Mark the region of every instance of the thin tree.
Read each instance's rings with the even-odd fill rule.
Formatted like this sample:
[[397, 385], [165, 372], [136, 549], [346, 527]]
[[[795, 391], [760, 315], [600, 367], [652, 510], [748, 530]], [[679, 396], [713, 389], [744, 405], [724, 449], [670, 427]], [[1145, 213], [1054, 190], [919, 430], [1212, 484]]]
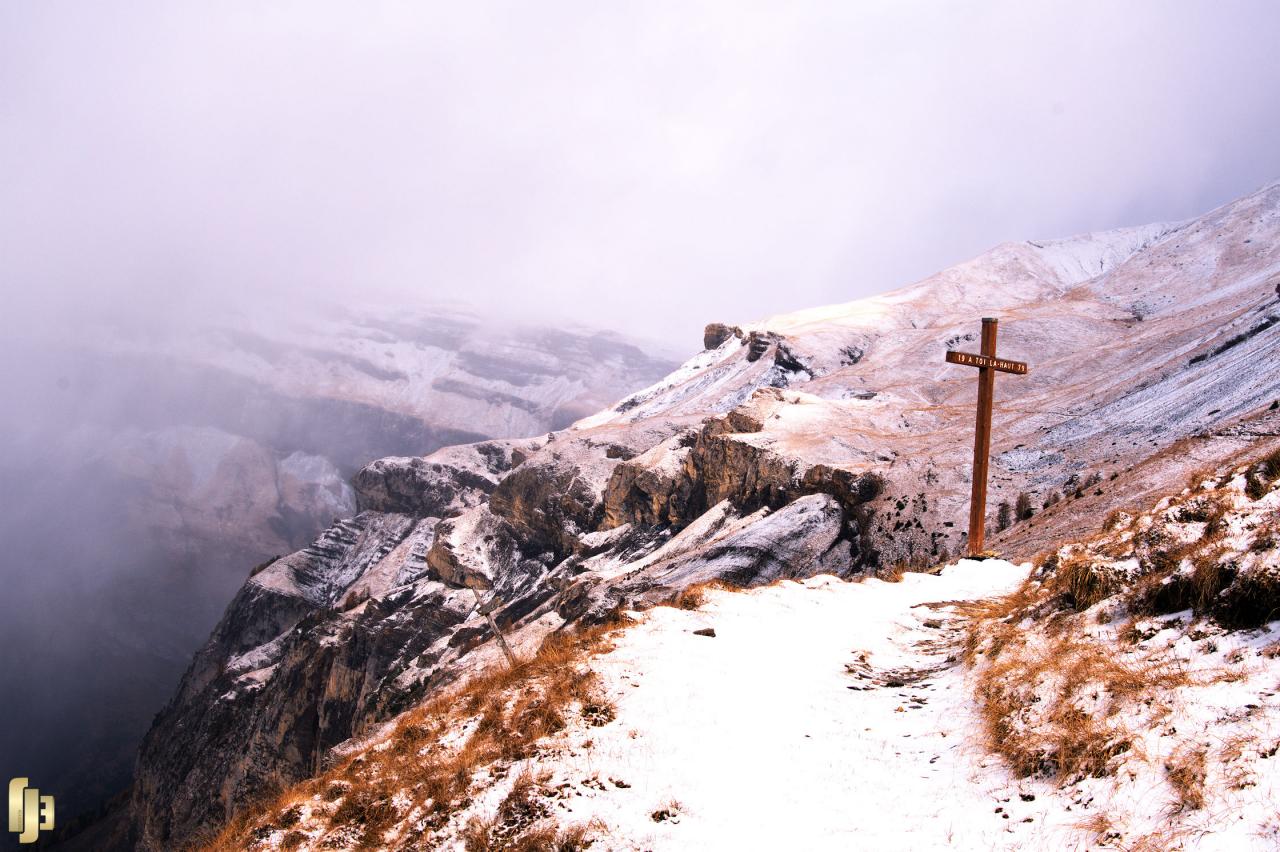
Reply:
[[999, 505], [997, 513], [996, 523], [997, 531], [1003, 531], [1009, 528], [1012, 521], [1012, 508], [1007, 501], [1002, 501]]
[[1019, 493], [1017, 497], [1014, 510], [1015, 516], [1019, 521], [1024, 521], [1032, 517], [1034, 512], [1030, 495], [1025, 491]]

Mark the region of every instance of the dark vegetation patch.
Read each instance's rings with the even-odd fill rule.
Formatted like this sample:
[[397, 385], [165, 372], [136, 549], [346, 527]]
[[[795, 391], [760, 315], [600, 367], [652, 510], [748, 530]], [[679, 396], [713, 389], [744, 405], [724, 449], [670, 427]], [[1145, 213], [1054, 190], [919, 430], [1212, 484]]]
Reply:
[[1211, 350], [1194, 356], [1187, 362], [1190, 366], [1217, 356], [1242, 343], [1273, 326], [1280, 321], [1277, 317], [1268, 315], [1266, 318], [1246, 331], [1235, 335]]

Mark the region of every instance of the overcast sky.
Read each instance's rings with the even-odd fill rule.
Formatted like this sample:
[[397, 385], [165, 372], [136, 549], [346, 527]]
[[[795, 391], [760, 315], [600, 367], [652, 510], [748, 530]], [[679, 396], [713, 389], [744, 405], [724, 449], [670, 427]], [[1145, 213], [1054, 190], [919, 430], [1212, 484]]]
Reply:
[[158, 321], [193, 305], [289, 299], [461, 299], [500, 314], [582, 321], [696, 348], [704, 322], [743, 320], [863, 296], [909, 282], [1003, 242], [1192, 216], [1280, 176], [1280, 3], [922, 3], [454, 3], [13, 2], [0, 5], [0, 267], [10, 328], [128, 309]]

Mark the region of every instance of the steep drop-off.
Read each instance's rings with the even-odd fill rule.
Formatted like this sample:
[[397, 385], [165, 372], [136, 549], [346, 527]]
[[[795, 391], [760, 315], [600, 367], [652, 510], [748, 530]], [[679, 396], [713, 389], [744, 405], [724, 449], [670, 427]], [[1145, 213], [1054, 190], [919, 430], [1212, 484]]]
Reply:
[[253, 565], [303, 547], [333, 522], [357, 511], [350, 476], [381, 455], [425, 454], [453, 443], [543, 433], [663, 375], [674, 366], [609, 333], [502, 325], [457, 313], [397, 311], [393, 320], [350, 308], [324, 316], [315, 305], [289, 305], [287, 311], [259, 310], [252, 331], [243, 317], [205, 316], [191, 325], [57, 329], [50, 340], [5, 336], [0, 374], [0, 482], [10, 510], [0, 514], [3, 592], [0, 596], [0, 676], [8, 684], [28, 684], [9, 705], [0, 740], [0, 762], [32, 777], [57, 798], [61, 824], [127, 787], [140, 739]]
[[975, 385], [973, 371], [943, 363], [946, 348], [973, 348], [980, 316], [1001, 318], [1000, 354], [1032, 363], [1030, 376], [997, 378], [991, 505], [1025, 494], [1034, 508], [1065, 492], [1067, 500], [993, 539], [1015, 556], [1096, 527], [1087, 499], [1134, 490], [1189, 463], [1230, 457], [1272, 429], [1269, 407], [1280, 395], [1280, 375], [1268, 367], [1278, 345], [1280, 184], [1190, 221], [1044, 243], [1009, 244], [892, 294], [738, 327], [708, 326], [704, 351], [666, 378], [611, 408], [540, 438], [454, 447], [427, 457], [382, 459], [355, 477], [359, 516], [333, 526], [316, 544], [267, 566], [249, 579], [143, 743], [131, 808], [133, 838], [144, 848], [161, 849], [204, 836], [252, 800], [322, 768], [333, 746], [366, 732], [493, 657], [491, 616], [503, 631], [526, 638], [671, 597], [687, 585], [717, 579], [748, 585], [820, 573], [848, 576], [897, 565], [934, 563], [963, 549]]

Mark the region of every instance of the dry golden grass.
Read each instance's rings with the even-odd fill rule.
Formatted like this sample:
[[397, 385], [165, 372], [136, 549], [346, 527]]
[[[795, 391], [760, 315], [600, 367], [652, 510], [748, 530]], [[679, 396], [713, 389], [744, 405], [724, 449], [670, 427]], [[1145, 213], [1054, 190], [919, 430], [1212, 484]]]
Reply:
[[1119, 592], [1122, 588], [1120, 580], [1112, 573], [1094, 563], [1086, 553], [1073, 553], [1068, 556], [1061, 558], [1057, 570], [1048, 577], [1047, 585], [1050, 590], [1065, 596], [1069, 606], [1078, 611], [1091, 607], [1102, 600]]
[[602, 827], [597, 825], [578, 825], [562, 828], [549, 819], [551, 812], [546, 802], [547, 792], [543, 787], [548, 780], [548, 776], [536, 777], [527, 770], [518, 776], [492, 816], [487, 818], [473, 817], [464, 828], [461, 836], [466, 852], [577, 852], [591, 846], [593, 830], [598, 833]]
[[1222, 741], [1219, 752], [1219, 759], [1224, 777], [1231, 790], [1241, 790], [1257, 785], [1253, 764], [1260, 752], [1259, 734], [1255, 731], [1237, 733]]
[[[1065, 630], [1056, 635], [1037, 637], [1034, 642], [1023, 636], [1003, 637], [995, 650], [987, 643], [987, 661], [978, 670], [975, 687], [987, 747], [1002, 756], [1016, 775], [1049, 775], [1064, 783], [1088, 776], [1099, 777], [1109, 774], [1112, 759], [1134, 748], [1122, 711], [1148, 701], [1155, 693], [1189, 683], [1187, 672], [1175, 666], [1125, 662], [1111, 649]], [[1149, 711], [1159, 714], [1161, 708], [1147, 704]]]
[[1261, 553], [1276, 549], [1280, 540], [1275, 521], [1269, 519], [1261, 524], [1254, 532], [1254, 537], [1250, 544], [1250, 552]]
[[1124, 527], [1131, 523], [1135, 513], [1128, 510], [1118, 508], [1111, 511], [1104, 520], [1102, 528], [1104, 532], [1111, 532]]
[[695, 610], [700, 608], [705, 602], [705, 593], [702, 588], [694, 586], [684, 590], [677, 595], [675, 601], [675, 606], [681, 609], [688, 610]]
[[469, 823], [463, 834], [464, 849], [468, 852], [576, 852], [589, 848], [592, 844], [592, 825], [576, 825], [563, 829], [545, 824], [534, 827], [508, 841], [496, 838], [490, 833], [495, 830], [496, 822], [475, 820]]
[[1218, 547], [1199, 549], [1191, 558], [1192, 571], [1189, 582], [1189, 602], [1194, 610], [1199, 613], [1209, 612], [1221, 592], [1234, 576], [1224, 568], [1223, 561], [1225, 549]]
[[905, 563], [899, 563], [880, 569], [876, 571], [875, 576], [883, 581], [891, 583], [896, 583], [900, 582], [909, 569]]
[[1216, 469], [1209, 467], [1200, 467], [1192, 471], [1187, 477], [1186, 482], [1186, 486], [1193, 494], [1201, 490], [1204, 483], [1212, 483], [1216, 484], [1219, 480], [1219, 473]]
[[1219, 622], [1229, 627], [1239, 628], [1256, 627], [1275, 619], [1280, 613], [1280, 571], [1255, 570], [1235, 577], [1224, 595], [1220, 595], [1216, 600], [1213, 613]]
[[1203, 746], [1184, 746], [1173, 753], [1165, 765], [1166, 775], [1177, 796], [1180, 808], [1196, 810], [1201, 809], [1205, 802], [1206, 759], [1207, 753]]
[[[1240, 497], [1230, 477], [1201, 472], [1191, 478], [1192, 491], [1144, 514], [1113, 513], [1097, 536], [1058, 549], [1039, 560], [1030, 580], [1010, 596], [959, 607], [969, 621], [963, 660], [970, 665], [985, 743], [1019, 776], [1043, 775], [1062, 786], [1147, 765], [1163, 772], [1169, 786], [1172, 812], [1154, 834], [1125, 837], [1115, 827], [1130, 820], [1104, 811], [1080, 826], [1107, 848], [1146, 850], [1181, 848], [1190, 835], [1179, 814], [1206, 809], [1207, 779], [1221, 771], [1222, 789], [1253, 785], [1254, 749], [1261, 756], [1256, 733], [1242, 733], [1212, 749], [1186, 730], [1172, 751], [1145, 735], [1154, 729], [1173, 734], [1185, 726], [1173, 709], [1199, 688], [1249, 676], [1244, 654], [1229, 655], [1226, 662], [1186, 662], [1163, 642], [1148, 643], [1161, 629], [1178, 628], [1212, 653], [1219, 628], [1254, 627], [1280, 613], [1280, 573], [1252, 554], [1270, 552], [1280, 538], [1280, 518], [1263, 512], [1252, 517], [1235, 506]], [[1280, 451], [1255, 464], [1255, 498], [1269, 491], [1280, 472]], [[1201, 619], [1159, 621], [1147, 617], [1186, 610], [1212, 617], [1217, 627]], [[1228, 530], [1257, 530], [1250, 553], [1240, 554], [1241, 543]], [[1280, 641], [1261, 653], [1280, 658]], [[1158, 753], [1143, 753], [1144, 742]], [[1082, 611], [1095, 607], [1097, 619]]]
[[[567, 715], [576, 708], [590, 724], [603, 724], [612, 718], [612, 706], [598, 692], [594, 673], [585, 664], [589, 656], [608, 649], [608, 636], [617, 625], [603, 625], [582, 632], [549, 636], [531, 660], [476, 676], [456, 690], [403, 715], [398, 725], [386, 739], [313, 779], [239, 815], [205, 849], [234, 851], [251, 847], [255, 839], [298, 823], [296, 814], [288, 826], [281, 820], [286, 808], [307, 800], [321, 813], [325, 836], [353, 848], [375, 848], [388, 844], [387, 831], [412, 816], [425, 827], [390, 841], [394, 848], [421, 848], [466, 801], [475, 772], [485, 767], [498, 776], [508, 764], [533, 756], [540, 740], [565, 728]], [[586, 833], [515, 819], [520, 802], [533, 796], [537, 779], [520, 777], [491, 830], [497, 831], [487, 849], [584, 849]], [[468, 731], [458, 746], [445, 745], [444, 736], [463, 730]], [[293, 832], [295, 846], [304, 841]]]
[[741, 588], [724, 579], [716, 579], [689, 585], [659, 605], [673, 607], [686, 610], [695, 610], [700, 608], [706, 603], [706, 592], [720, 590], [737, 590]]
[[1280, 477], [1280, 449], [1272, 451], [1258, 460], [1250, 466], [1246, 475], [1246, 493], [1252, 500], [1257, 500], [1266, 495], [1271, 489], [1277, 477]]
[[1125, 852], [1168, 852], [1185, 848], [1185, 841], [1186, 833], [1172, 828], [1165, 829], [1151, 832], [1123, 843], [1120, 848]]
[[1097, 840], [1105, 842], [1115, 837], [1114, 828], [1109, 814], [1102, 812], [1097, 812], [1075, 824], [1076, 829], [1094, 834]]
[[907, 573], [918, 573], [935, 574], [942, 569], [942, 562], [931, 562], [926, 559], [918, 559], [914, 561], [901, 561], [878, 569], [874, 572], [873, 576], [886, 582], [893, 583], [900, 582]]
[[1168, 852], [1183, 848], [1183, 833], [1171, 827], [1147, 833], [1127, 840], [1112, 822], [1112, 815], [1100, 812], [1076, 824], [1076, 828], [1093, 834], [1097, 843], [1104, 848], [1121, 850], [1121, 852]]
[[1100, 848], [1115, 849], [1121, 852], [1169, 852], [1185, 848], [1186, 833], [1172, 826], [1145, 833], [1137, 837], [1127, 838], [1114, 825], [1110, 814], [1099, 812], [1074, 826], [1082, 831], [1092, 833]]
[[[1008, 596], [959, 607], [969, 622], [963, 656], [966, 663], [976, 668], [975, 687], [984, 737], [990, 750], [1002, 756], [1016, 775], [1049, 775], [1064, 784], [1081, 777], [1108, 775], [1113, 758], [1134, 748], [1121, 713], [1155, 694], [1190, 682], [1186, 670], [1172, 665], [1122, 659], [1111, 647], [1088, 636], [1080, 616], [1054, 605], [1065, 589], [1088, 599], [1090, 580], [1058, 578], [1065, 565], [1050, 558], [1040, 563], [1044, 581], [1029, 580]], [[1030, 631], [1022, 626], [1029, 618], [1037, 626]], [[1147, 713], [1162, 713], [1159, 707], [1147, 705]], [[1076, 570], [1069, 560], [1064, 567], [1069, 575]]]
[[1031, 580], [1026, 580], [1012, 593], [1002, 597], [958, 603], [955, 608], [969, 623], [970, 629], [966, 631], [963, 658], [966, 664], [973, 665], [981, 647], [986, 640], [985, 651], [998, 655], [1000, 648], [1017, 633], [1016, 623], [1024, 618], [1034, 605], [1042, 599], [1043, 593], [1039, 584]]

